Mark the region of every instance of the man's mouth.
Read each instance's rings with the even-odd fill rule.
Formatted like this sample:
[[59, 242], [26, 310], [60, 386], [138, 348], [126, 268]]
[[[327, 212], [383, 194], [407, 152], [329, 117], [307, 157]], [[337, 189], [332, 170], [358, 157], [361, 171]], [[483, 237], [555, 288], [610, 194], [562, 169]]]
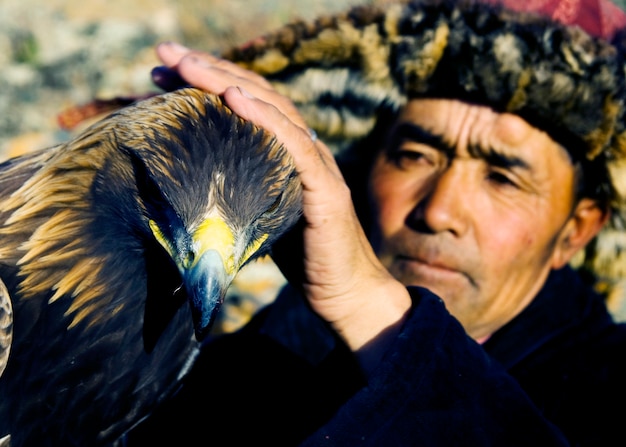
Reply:
[[459, 271], [454, 268], [450, 267], [444, 263], [440, 262], [427, 261], [420, 258], [402, 255], [398, 255], [396, 259], [400, 262], [407, 264], [408, 267], [414, 269], [438, 271], [443, 274], [447, 273], [452, 274], [459, 274]]
[[471, 277], [462, 270], [457, 267], [439, 260], [425, 260], [419, 257], [403, 255], [396, 255], [394, 263], [396, 267], [391, 270], [396, 270], [402, 277], [409, 278], [414, 278], [425, 286], [435, 283], [458, 282], [460, 278], [475, 285]]

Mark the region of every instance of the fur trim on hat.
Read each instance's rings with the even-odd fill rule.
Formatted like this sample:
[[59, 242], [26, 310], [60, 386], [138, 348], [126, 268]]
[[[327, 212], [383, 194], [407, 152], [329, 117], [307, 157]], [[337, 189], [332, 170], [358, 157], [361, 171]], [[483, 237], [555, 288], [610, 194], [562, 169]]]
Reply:
[[612, 215], [611, 224], [575, 262], [576, 267], [589, 268], [606, 292], [626, 288], [620, 284], [626, 276], [626, 236], [624, 232], [626, 217], [626, 153], [624, 60], [617, 46], [590, 36], [577, 27], [568, 27], [533, 14], [514, 12], [470, 1], [421, 0], [378, 6], [371, 5], [355, 7], [344, 13], [320, 18], [311, 22], [299, 21], [226, 52], [223, 56], [267, 77], [278, 91], [291, 98], [316, 133], [340, 151], [368, 134], [383, 111], [396, 111], [410, 99], [422, 97], [456, 98], [489, 106], [498, 111], [514, 113], [547, 132], [577, 156], [599, 161], [608, 168], [605, 185], [609, 193]]

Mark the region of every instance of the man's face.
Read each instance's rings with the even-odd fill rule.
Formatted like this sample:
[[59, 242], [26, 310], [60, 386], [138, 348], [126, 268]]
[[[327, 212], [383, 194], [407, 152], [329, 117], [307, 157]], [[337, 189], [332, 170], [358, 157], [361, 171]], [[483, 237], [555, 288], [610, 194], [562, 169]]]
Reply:
[[369, 192], [373, 213], [372, 244], [383, 263], [395, 277], [406, 285], [424, 286], [440, 296], [449, 310], [464, 326], [469, 335], [477, 340], [486, 337], [517, 315], [533, 298], [541, 288], [551, 268], [563, 266], [563, 254], [559, 253], [565, 228], [569, 228], [574, 201], [575, 170], [565, 150], [546, 134], [515, 115], [496, 113], [490, 108], [449, 100], [413, 100], [406, 107], [395, 124], [386, 145], [376, 158], [370, 177]]

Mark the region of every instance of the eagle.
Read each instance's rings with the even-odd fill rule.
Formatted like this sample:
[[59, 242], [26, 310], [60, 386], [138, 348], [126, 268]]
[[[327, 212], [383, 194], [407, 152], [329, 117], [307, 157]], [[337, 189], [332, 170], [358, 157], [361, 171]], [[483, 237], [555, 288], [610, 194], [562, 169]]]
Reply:
[[0, 165], [0, 338], [0, 446], [112, 446], [130, 428], [144, 418], [159, 401], [172, 392], [193, 363], [201, 342], [207, 335], [231, 282], [244, 265], [271, 253], [271, 247], [301, 216], [301, 184], [291, 157], [273, 135], [236, 116], [219, 97], [190, 87], [140, 100], [105, 117], [68, 142], [6, 161]]

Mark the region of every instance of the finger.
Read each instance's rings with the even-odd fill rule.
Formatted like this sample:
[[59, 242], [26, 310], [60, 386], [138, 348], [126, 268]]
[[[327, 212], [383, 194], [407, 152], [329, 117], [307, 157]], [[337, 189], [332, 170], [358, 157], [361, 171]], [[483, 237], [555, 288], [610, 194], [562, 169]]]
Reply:
[[228, 87], [238, 86], [249, 92], [255, 97], [263, 101], [274, 105], [283, 114], [287, 116], [299, 126], [305, 128], [307, 127], [299, 112], [292, 101], [275, 91], [267, 82], [257, 75], [241, 69], [235, 70], [231, 69], [234, 64], [227, 63], [223, 64], [210, 64], [206, 58], [198, 58], [194, 53], [182, 58], [177, 68], [182, 77], [192, 85], [218, 95], [222, 95]]
[[211, 54], [204, 52], [191, 52], [196, 58], [196, 60], [207, 65], [210, 65], [221, 70], [231, 73], [232, 75], [242, 79], [246, 79], [250, 82], [255, 83], [266, 89], [271, 89], [273, 88], [271, 84], [267, 79], [255, 72], [247, 69], [237, 64], [225, 59], [220, 58]]
[[315, 141], [311, 138], [311, 134], [301, 120], [295, 122], [273, 105], [253, 96], [248, 92], [239, 88], [228, 87], [224, 93], [224, 97], [231, 108], [240, 116], [266, 129], [276, 135], [277, 139], [287, 147], [291, 154], [302, 179], [304, 185], [311, 184], [315, 181], [320, 184], [319, 177], [330, 177], [341, 178], [341, 173], [333, 156], [328, 147], [320, 141]]
[[265, 78], [258, 74], [227, 60], [218, 57], [206, 52], [197, 51], [190, 49], [175, 42], [166, 42], [158, 45], [156, 49], [157, 55], [165, 65], [170, 68], [178, 67], [184, 58], [188, 58], [199, 65], [211, 66], [230, 73], [235, 76], [256, 83], [260, 86], [267, 89], [272, 88], [271, 84]]
[[274, 89], [269, 81], [257, 74], [229, 61], [224, 60], [208, 54], [199, 52], [191, 52], [183, 57], [178, 63], [177, 69], [183, 77], [192, 76], [195, 80], [204, 75], [207, 69], [214, 70], [213, 74], [221, 74], [221, 78], [225, 81], [229, 79], [237, 81], [237, 84], [244, 84], [247, 89], [258, 91], [264, 90], [269, 91]]
[[164, 65], [171, 68], [175, 67], [184, 56], [192, 52], [192, 50], [182, 45], [175, 42], [164, 42], [157, 45], [156, 50], [157, 57], [162, 61]]

